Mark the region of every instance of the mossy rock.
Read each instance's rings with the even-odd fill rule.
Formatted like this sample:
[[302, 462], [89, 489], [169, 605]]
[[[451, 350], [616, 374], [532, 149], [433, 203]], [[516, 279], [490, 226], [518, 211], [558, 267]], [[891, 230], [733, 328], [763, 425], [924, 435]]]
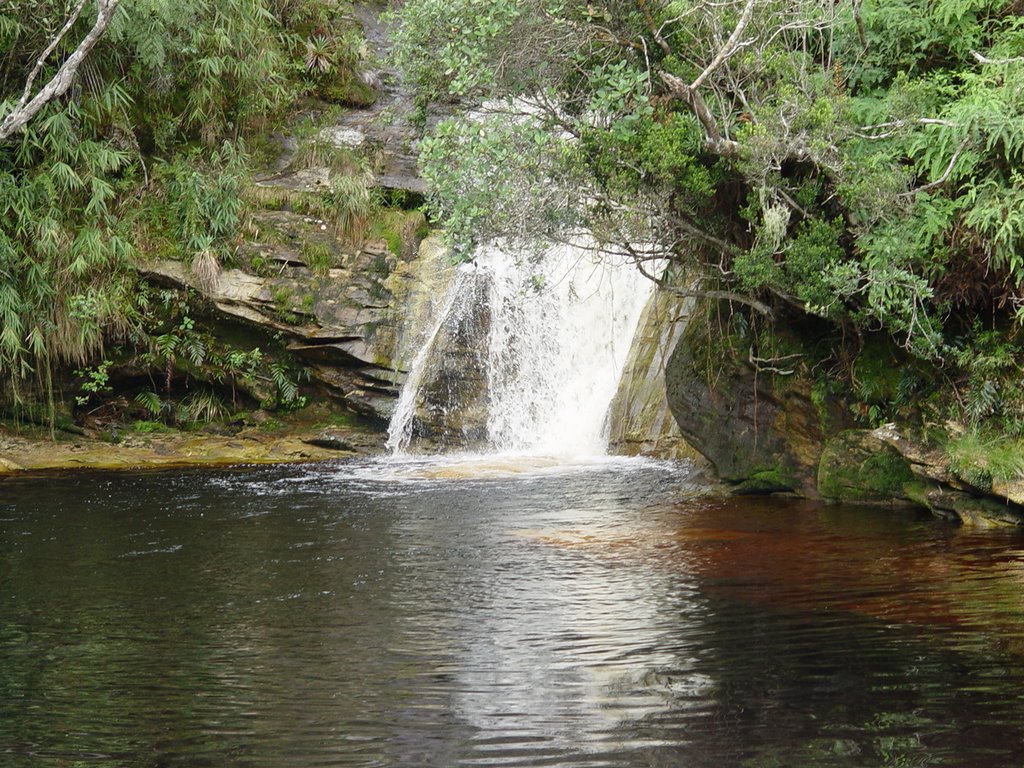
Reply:
[[979, 528], [1018, 526], [1024, 524], [1024, 511], [1019, 505], [986, 497], [981, 497], [932, 482], [914, 481], [904, 485], [904, 493], [911, 501], [926, 508], [936, 516], [944, 519], [957, 521], [964, 525]]
[[782, 466], [755, 469], [747, 477], [734, 487], [733, 492], [739, 495], [756, 495], [786, 492], [799, 487], [799, 481], [790, 470]]
[[864, 430], [848, 430], [830, 439], [823, 450], [818, 469], [818, 490], [826, 498], [839, 501], [867, 501], [876, 502], [896, 500], [905, 496], [904, 487], [915, 479], [908, 461], [895, 448]]
[[[728, 307], [698, 303], [665, 368], [667, 401], [684, 439], [713, 465], [718, 477], [741, 493], [771, 493], [787, 490], [812, 498], [818, 497], [815, 482], [823, 440], [820, 414], [811, 397], [812, 381], [803, 365], [795, 366], [790, 375], [773, 375], [768, 371], [759, 371], [750, 360], [753, 339]], [[785, 339], [779, 339], [773, 350], [798, 349], [802, 338], [796, 331], [779, 326], [779, 335], [788, 334]]]
[[368, 108], [376, 102], [378, 95], [372, 88], [350, 73], [341, 73], [336, 77], [320, 83], [317, 89], [317, 95], [326, 102], [356, 108]]

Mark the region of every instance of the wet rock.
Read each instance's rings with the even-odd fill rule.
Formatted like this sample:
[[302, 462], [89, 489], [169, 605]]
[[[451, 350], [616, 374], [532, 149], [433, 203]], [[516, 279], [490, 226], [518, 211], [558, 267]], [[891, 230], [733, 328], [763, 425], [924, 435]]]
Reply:
[[303, 440], [304, 443], [317, 447], [329, 450], [338, 451], [353, 452], [357, 449], [348, 439], [347, 434], [342, 433], [335, 431], [323, 431], [315, 437]]
[[0, 456], [0, 471], [9, 472], [23, 471], [24, 467], [12, 460]]
[[1017, 505], [1004, 501], [1000, 502], [989, 497], [980, 497], [927, 480], [908, 483], [904, 487], [904, 493], [908, 499], [928, 509], [938, 517], [957, 521], [965, 525], [977, 528], [1016, 526], [1024, 524], [1024, 511]]
[[491, 319], [487, 297], [489, 276], [478, 274], [471, 278], [471, 288], [463, 295], [464, 301], [454, 308], [431, 341], [431, 352], [422, 373], [411, 431], [412, 439], [426, 439], [438, 446], [450, 449], [470, 448], [486, 442], [488, 410], [488, 378], [486, 352]]
[[668, 358], [686, 327], [695, 300], [678, 297], [667, 291], [658, 290], [653, 293], [641, 317], [617, 391], [610, 408], [609, 427], [609, 447], [612, 452], [623, 455], [644, 455], [670, 459], [695, 459], [699, 455], [686, 443], [668, 406], [665, 371]]
[[996, 496], [1002, 497], [1013, 504], [1020, 506], [1024, 506], [1024, 479], [1008, 480], [1003, 480], [995, 478], [992, 482], [991, 493]]
[[[409, 91], [403, 85], [396, 70], [386, 66], [378, 71], [367, 73], [367, 78], [373, 80], [380, 95], [373, 105], [364, 110], [350, 110], [341, 115], [335, 125], [324, 128], [321, 137], [339, 146], [356, 147], [373, 147], [379, 160], [376, 182], [381, 188], [402, 190], [419, 195], [426, 193], [426, 184], [419, 174], [417, 144], [421, 131], [416, 118], [416, 107]], [[392, 60], [391, 53], [392, 44], [388, 29], [379, 18], [385, 6], [370, 3], [355, 5], [354, 12], [361, 25], [368, 47], [377, 61], [388, 62]]]
[[941, 447], [922, 440], [915, 440], [900, 432], [894, 424], [887, 424], [872, 431], [873, 437], [897, 450], [909, 464], [915, 476], [945, 486], [961, 490], [967, 490], [971, 487], [962, 482], [951, 469], [949, 458], [945, 450]]

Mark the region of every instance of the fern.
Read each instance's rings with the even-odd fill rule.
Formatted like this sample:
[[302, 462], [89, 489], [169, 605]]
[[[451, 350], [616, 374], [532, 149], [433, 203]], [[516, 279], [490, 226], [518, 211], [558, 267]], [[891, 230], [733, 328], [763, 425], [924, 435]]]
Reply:
[[290, 378], [285, 367], [279, 363], [275, 362], [270, 364], [271, 379], [277, 389], [279, 402], [284, 405], [290, 405], [296, 403], [299, 399], [299, 392], [297, 384]]
[[134, 398], [135, 402], [141, 406], [154, 417], [158, 417], [166, 410], [166, 405], [157, 393], [148, 390], [137, 393]]

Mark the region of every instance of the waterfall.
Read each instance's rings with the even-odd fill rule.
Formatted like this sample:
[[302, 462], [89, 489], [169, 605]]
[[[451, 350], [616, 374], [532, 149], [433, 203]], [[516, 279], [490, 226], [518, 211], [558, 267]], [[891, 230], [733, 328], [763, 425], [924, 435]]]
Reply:
[[621, 375], [636, 326], [653, 285], [631, 264], [597, 255], [584, 244], [551, 246], [538, 257], [522, 257], [496, 246], [481, 248], [472, 262], [460, 266], [427, 326], [417, 334], [423, 340], [414, 357], [390, 426], [388, 445], [394, 452], [403, 452], [423, 436], [444, 447], [560, 456], [604, 454], [606, 446], [606, 416]]

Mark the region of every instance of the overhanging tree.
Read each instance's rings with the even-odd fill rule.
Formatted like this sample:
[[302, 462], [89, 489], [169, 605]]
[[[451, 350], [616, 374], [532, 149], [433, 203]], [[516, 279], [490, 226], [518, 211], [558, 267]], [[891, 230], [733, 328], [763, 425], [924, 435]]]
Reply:
[[[1014, 307], [1022, 279], [1019, 195], [1021, 84], [1022, 24], [1017, 4], [1001, 0], [955, 0], [900, 2], [611, 0], [574, 4], [543, 0], [503, 0], [499, 2], [410, 0], [399, 13], [398, 60], [423, 100], [454, 99], [472, 110], [443, 124], [423, 142], [424, 171], [434, 186], [433, 200], [459, 252], [467, 253], [476, 238], [550, 236], [586, 225], [610, 248], [629, 253], [640, 262], [663, 256], [701, 266], [706, 282], [765, 304], [779, 304], [844, 325], [855, 334], [883, 330], [913, 353], [932, 360], [949, 355], [950, 336], [986, 307]], [[971, 275], [982, 278], [984, 296], [956, 290]]]

